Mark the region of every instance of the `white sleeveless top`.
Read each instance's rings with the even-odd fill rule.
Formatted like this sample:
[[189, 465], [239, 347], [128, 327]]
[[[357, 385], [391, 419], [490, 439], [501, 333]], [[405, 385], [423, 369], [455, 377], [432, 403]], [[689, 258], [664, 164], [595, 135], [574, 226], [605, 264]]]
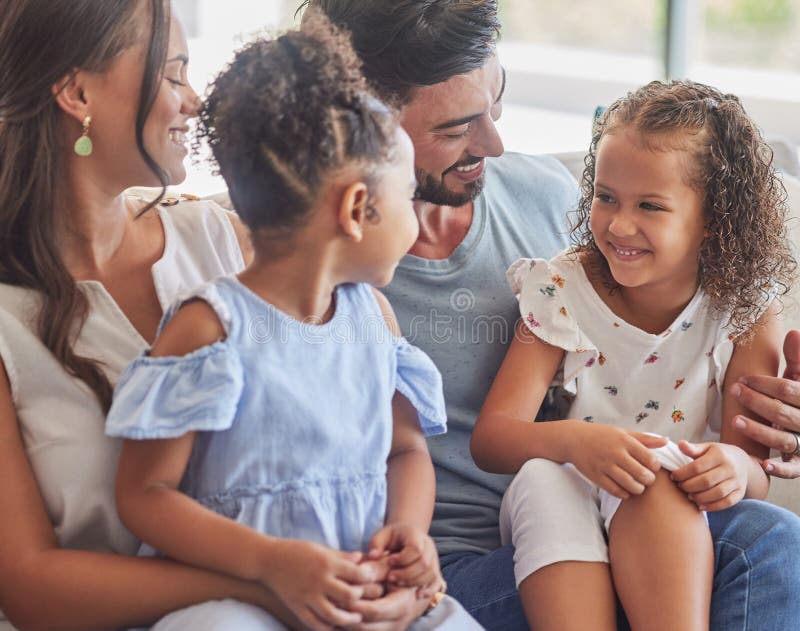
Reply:
[[[136, 554], [137, 542], [118, 520], [114, 500], [114, 484], [120, 442], [104, 435], [105, 417], [94, 395], [87, 386], [67, 373], [37, 338], [35, 324], [39, 299], [35, 291], [0, 284], [0, 352], [8, 377], [25, 448], [60, 545], [65, 548], [129, 554]], [[164, 312], [182, 294], [217, 276], [242, 271], [244, 262], [232, 224], [222, 208], [209, 201], [182, 202], [169, 208], [157, 207], [166, 238], [163, 257], [151, 267], [159, 302]], [[128, 320], [101, 283], [94, 281], [78, 282], [89, 300], [90, 312], [76, 345], [78, 354], [100, 360], [111, 383], [115, 385], [121, 372], [148, 344]], [[0, 630], [8, 627], [0, 613]]]

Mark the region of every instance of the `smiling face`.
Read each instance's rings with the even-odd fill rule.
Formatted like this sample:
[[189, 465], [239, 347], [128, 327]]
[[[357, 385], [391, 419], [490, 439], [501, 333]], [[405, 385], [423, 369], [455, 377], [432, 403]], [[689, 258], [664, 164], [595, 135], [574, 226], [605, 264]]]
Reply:
[[597, 147], [594, 193], [591, 209], [590, 228], [598, 248], [607, 261], [614, 280], [624, 288], [650, 287], [679, 292], [694, 291], [698, 282], [698, 257], [704, 234], [703, 198], [687, 181], [691, 158], [687, 152], [669, 147], [657, 148], [645, 145], [637, 132], [624, 130], [604, 135]]
[[484, 66], [467, 74], [455, 76], [441, 83], [416, 89], [411, 100], [402, 110], [401, 123], [411, 138], [416, 153], [415, 164], [419, 198], [429, 203], [458, 207], [474, 199], [482, 189], [486, 157], [495, 157], [503, 154], [504, 148], [495, 125], [502, 112], [502, 98], [505, 86], [505, 73], [494, 54]]
[[169, 43], [163, 77], [152, 108], [146, 121], [143, 134], [145, 147], [155, 160], [167, 173], [171, 183], [179, 183], [187, 176], [183, 162], [188, 152], [187, 144], [188, 120], [196, 115], [199, 104], [199, 98], [187, 80], [188, 48], [184, 32], [178, 20], [173, 17], [170, 28]]
[[[161, 183], [142, 158], [136, 144], [135, 127], [146, 54], [146, 42], [140, 41], [124, 51], [101, 73], [88, 73], [85, 85], [92, 120], [90, 130], [95, 150], [91, 158], [95, 166], [93, 176], [111, 188], [123, 189], [134, 185], [157, 186]], [[158, 83], [154, 101], [143, 127], [143, 142], [146, 150], [167, 176], [168, 183], [178, 183], [185, 179], [186, 173], [183, 163], [188, 151], [186, 135], [188, 120], [196, 115], [199, 100], [186, 78], [188, 58], [186, 39], [178, 21], [173, 17], [170, 27], [169, 42], [163, 76], [155, 78]]]

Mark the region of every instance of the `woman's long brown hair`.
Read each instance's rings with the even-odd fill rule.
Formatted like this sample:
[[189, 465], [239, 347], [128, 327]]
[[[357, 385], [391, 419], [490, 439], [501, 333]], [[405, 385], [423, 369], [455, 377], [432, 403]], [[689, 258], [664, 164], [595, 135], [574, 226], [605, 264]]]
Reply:
[[52, 86], [78, 69], [101, 73], [121, 53], [143, 36], [139, 17], [148, 7], [150, 34], [136, 120], [137, 147], [144, 161], [165, 186], [168, 179], [143, 146], [143, 126], [155, 99], [164, 66], [168, 41], [170, 13], [169, 3], [161, 0], [0, 0], [0, 185], [0, 282], [35, 290], [41, 297], [37, 328], [40, 339], [67, 372], [85, 383], [95, 394], [104, 411], [110, 407], [113, 389], [98, 360], [78, 355], [73, 346], [88, 316], [88, 301], [65, 266], [57, 245], [56, 222], [64, 175], [60, 126], [62, 113], [52, 93]]

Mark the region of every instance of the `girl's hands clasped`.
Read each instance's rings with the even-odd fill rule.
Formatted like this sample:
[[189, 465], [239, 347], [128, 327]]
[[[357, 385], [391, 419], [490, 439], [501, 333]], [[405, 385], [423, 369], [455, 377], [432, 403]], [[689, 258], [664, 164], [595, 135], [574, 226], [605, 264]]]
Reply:
[[747, 471], [749, 456], [745, 451], [735, 445], [713, 442], [696, 444], [681, 440], [678, 445], [682, 452], [696, 460], [672, 472], [671, 477], [687, 495], [701, 510], [712, 511], [723, 510], [739, 502], [745, 495], [748, 483]]
[[387, 583], [400, 587], [418, 587], [418, 593], [421, 598], [432, 598], [443, 582], [440, 572], [438, 554], [434, 543], [430, 536], [415, 525], [406, 523], [393, 523], [382, 528], [375, 533], [370, 541], [368, 559], [378, 559], [388, 553], [387, 561], [391, 569], [386, 577]]
[[374, 582], [374, 569], [367, 565], [359, 565], [364, 555], [359, 552], [342, 552], [313, 543], [300, 540], [278, 539], [271, 542], [266, 555], [267, 563], [260, 582], [275, 593], [304, 626], [315, 631], [326, 631], [334, 626], [351, 626], [362, 622], [362, 615], [350, 610], [365, 594], [366, 586]]
[[660, 463], [650, 449], [665, 446], [667, 439], [611, 426], [578, 421], [576, 427], [577, 431], [571, 434], [568, 460], [585, 476], [592, 482], [609, 493], [621, 499], [640, 494], [655, 481], [655, 474], [660, 468]]

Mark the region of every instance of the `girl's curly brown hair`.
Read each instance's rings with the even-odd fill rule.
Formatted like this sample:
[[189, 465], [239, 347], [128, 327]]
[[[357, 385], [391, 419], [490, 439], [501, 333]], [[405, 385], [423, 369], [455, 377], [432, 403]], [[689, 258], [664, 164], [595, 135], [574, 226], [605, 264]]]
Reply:
[[703, 197], [707, 236], [701, 246], [698, 262], [700, 285], [707, 296], [712, 313], [729, 319], [727, 324], [734, 335], [750, 337], [754, 321], [765, 308], [773, 294], [784, 295], [790, 288], [796, 266], [787, 237], [786, 224], [786, 192], [772, 165], [773, 153], [735, 95], [725, 94], [709, 86], [689, 81], [658, 82], [654, 81], [616, 101], [597, 120], [581, 181], [581, 196], [570, 235], [577, 251], [588, 255], [588, 262], [604, 279], [609, 289], [617, 287], [606, 261], [600, 252], [591, 233], [589, 221], [593, 197], [597, 147], [604, 136], [625, 129], [638, 131], [651, 150], [685, 150], [691, 158], [688, 177], [691, 184]]
[[259, 241], [289, 238], [309, 217], [318, 193], [329, 175], [347, 166], [357, 165], [368, 185], [374, 181], [376, 169], [393, 158], [393, 137], [398, 125], [397, 114], [373, 95], [361, 72], [361, 63], [353, 51], [348, 37], [319, 12], [311, 12], [304, 20], [300, 29], [288, 31], [276, 39], [258, 38], [237, 52], [233, 61], [212, 83], [200, 116], [197, 142], [206, 141], [227, 184], [234, 207]]

